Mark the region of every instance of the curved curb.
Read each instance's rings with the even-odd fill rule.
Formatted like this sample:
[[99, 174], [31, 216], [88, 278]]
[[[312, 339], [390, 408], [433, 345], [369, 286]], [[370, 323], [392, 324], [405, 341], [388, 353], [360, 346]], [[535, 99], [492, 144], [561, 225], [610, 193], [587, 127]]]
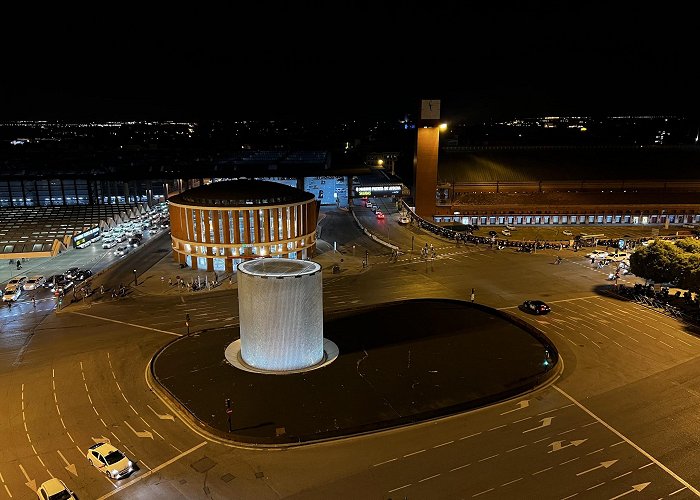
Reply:
[[[146, 368], [146, 377], [149, 387], [187, 426], [204, 437], [234, 447], [246, 449], [283, 449], [316, 444], [378, 433], [441, 420], [480, 410], [506, 402], [543, 389], [555, 383], [563, 373], [564, 363], [554, 343], [541, 331], [529, 323], [509, 313], [476, 303], [469, 303], [470, 306], [499, 317], [521, 328], [538, 340], [551, 355], [553, 366], [541, 374], [533, 378], [532, 382], [497, 394], [488, 395], [472, 402], [472, 406], [461, 410], [449, 411], [431, 416], [403, 418], [393, 424], [379, 426], [331, 435], [327, 434], [317, 439], [307, 436], [300, 436], [294, 441], [267, 443], [255, 441], [236, 440], [235, 436], [213, 427], [203, 422], [193, 413], [172, 393], [159, 381], [154, 368], [158, 357], [173, 343], [186, 337], [175, 339], [160, 348], [151, 359]], [[464, 303], [465, 301], [453, 299], [441, 299], [446, 301]]]

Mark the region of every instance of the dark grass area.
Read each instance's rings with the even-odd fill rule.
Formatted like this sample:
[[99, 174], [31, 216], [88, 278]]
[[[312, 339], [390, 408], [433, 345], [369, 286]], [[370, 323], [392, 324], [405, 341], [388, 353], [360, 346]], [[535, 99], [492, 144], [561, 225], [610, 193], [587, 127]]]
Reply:
[[[333, 363], [317, 370], [287, 375], [271, 375], [246, 372], [233, 367], [225, 360], [224, 349], [240, 335], [237, 328], [206, 331], [176, 340], [162, 350], [153, 363], [154, 377], [190, 412], [211, 431], [243, 443], [280, 444], [319, 440], [397, 426], [471, 409], [527, 391], [547, 380], [558, 359], [556, 349], [528, 324], [506, 314], [480, 305], [451, 300], [421, 299], [378, 305], [325, 318], [324, 335], [338, 346], [340, 354]], [[232, 399], [232, 432], [228, 433], [225, 398]]]

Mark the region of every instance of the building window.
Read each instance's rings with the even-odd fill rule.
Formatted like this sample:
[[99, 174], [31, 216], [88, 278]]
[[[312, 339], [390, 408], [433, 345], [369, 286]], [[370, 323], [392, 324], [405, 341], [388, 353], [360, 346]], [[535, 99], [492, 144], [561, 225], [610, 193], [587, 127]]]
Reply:
[[629, 224], [630, 222], [631, 216], [629, 215], [625, 215], [624, 218], [624, 222], [625, 224]]
[[621, 219], [622, 219], [621, 215], [616, 215], [615, 218], [615, 222], [616, 224], [620, 224], [621, 223]]
[[517, 216], [517, 224], [522, 224], [523, 222], [523, 217], [521, 216]]
[[606, 223], [610, 224], [611, 222], [612, 224], [612, 217], [611, 215], [607, 215], [605, 218]]

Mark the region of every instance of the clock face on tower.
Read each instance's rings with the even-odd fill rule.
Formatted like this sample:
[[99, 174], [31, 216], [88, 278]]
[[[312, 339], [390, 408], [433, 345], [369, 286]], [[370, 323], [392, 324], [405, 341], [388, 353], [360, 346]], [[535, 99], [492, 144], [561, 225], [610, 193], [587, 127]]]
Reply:
[[421, 119], [431, 119], [440, 120], [440, 100], [421, 100]]

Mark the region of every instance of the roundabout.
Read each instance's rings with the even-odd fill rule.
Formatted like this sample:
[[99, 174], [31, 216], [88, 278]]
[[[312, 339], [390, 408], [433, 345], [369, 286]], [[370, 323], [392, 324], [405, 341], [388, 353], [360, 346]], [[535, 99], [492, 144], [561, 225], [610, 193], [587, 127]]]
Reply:
[[[179, 338], [162, 348], [151, 361], [151, 374], [161, 394], [179, 408], [184, 416], [214, 435], [242, 444], [258, 446], [288, 446], [335, 439], [404, 426], [468, 411], [521, 395], [550, 383], [560, 374], [562, 364], [555, 345], [536, 328], [515, 316], [482, 305], [447, 299], [416, 299], [381, 304], [339, 312], [324, 318], [324, 361], [312, 369], [273, 374], [244, 367], [234, 352], [240, 336], [240, 327], [215, 329]], [[232, 402], [232, 411], [227, 413], [226, 399]]]

